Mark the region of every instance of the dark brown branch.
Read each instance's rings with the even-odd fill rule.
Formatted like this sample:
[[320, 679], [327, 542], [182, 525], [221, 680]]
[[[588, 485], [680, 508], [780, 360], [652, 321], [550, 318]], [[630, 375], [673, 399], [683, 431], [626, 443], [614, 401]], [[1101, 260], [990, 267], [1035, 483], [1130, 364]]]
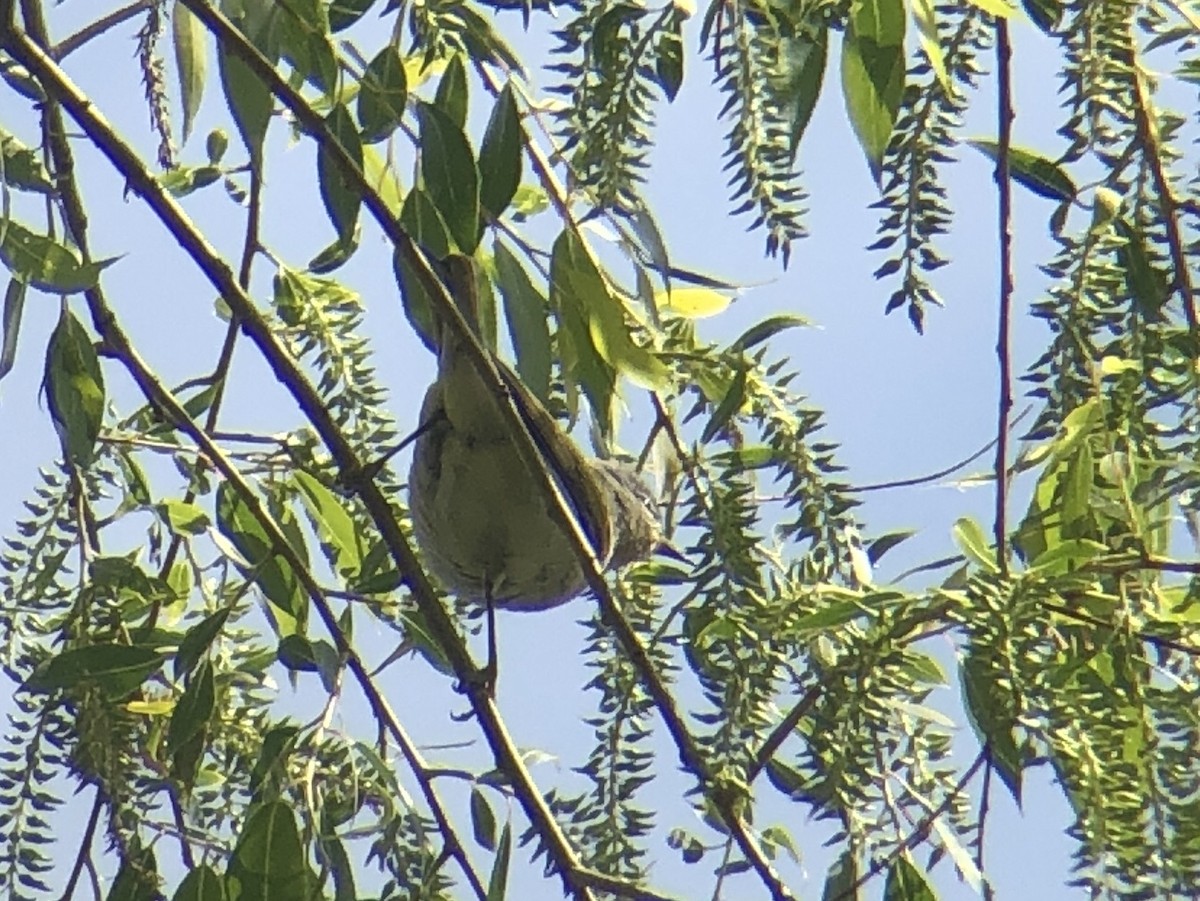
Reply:
[[1173, 284], [1180, 294], [1188, 327], [1193, 337], [1200, 336], [1200, 325], [1190, 267], [1186, 257], [1185, 240], [1181, 233], [1178, 217], [1178, 206], [1164, 162], [1156, 125], [1151, 119], [1151, 99], [1145, 85], [1145, 78], [1139, 64], [1134, 62], [1133, 83], [1135, 95], [1135, 113], [1138, 138], [1153, 176], [1163, 222], [1166, 229], [1174, 274]]
[[[1193, 646], [1141, 630], [1130, 630], [1130, 634], [1137, 639], [1160, 649], [1171, 650], [1194, 657], [1200, 657], [1200, 646]], [[1119, 627], [1114, 624], [1059, 604], [1048, 602], [1043, 602], [1042, 606], [1048, 610], [1089, 625], [1115, 632]]]
[[104, 805], [102, 792], [98, 788], [80, 843], [80, 847], [63, 892], [61, 896], [61, 901], [69, 901], [73, 898], [78, 881], [89, 859], [96, 829], [100, 814]]
[[[737, 804], [727, 788], [717, 784], [663, 681], [658, 676], [645, 646], [614, 600], [588, 540], [544, 462], [521, 414], [515, 407], [488, 351], [483, 347], [423, 254], [325, 123], [226, 18], [200, 0], [180, 0], [226, 47], [251, 69], [331, 158], [416, 276], [436, 308], [437, 317], [452, 328], [499, 407], [515, 439], [515, 445], [549, 504], [551, 514], [569, 539], [591, 591], [659, 711], [686, 768], [700, 781], [738, 845], [776, 901], [793, 898], [737, 811]], [[354, 485], [404, 573], [419, 567], [402, 535], [396, 529], [390, 508], [374, 484], [356, 479], [363, 469], [316, 397], [311, 400], [286, 378], [282, 378], [337, 460], [347, 484]], [[543, 834], [567, 881], [578, 865], [572, 850], [527, 775], [528, 792], [517, 792], [527, 814]], [[495, 719], [480, 719], [493, 747], [512, 743], [496, 712]], [[274, 367], [276, 351], [266, 352], [275, 340], [269, 331], [256, 336], [261, 321], [247, 320], [245, 327]], [[494, 708], [482, 685], [474, 686], [466, 682], [476, 716], [481, 710]], [[547, 162], [535, 155], [542, 176], [554, 178]], [[519, 763], [514, 750], [507, 760]], [[439, 603], [436, 616], [446, 617]], [[291, 361], [282, 354], [281, 365]]]
[[998, 198], [999, 286], [997, 343], [996, 348], [999, 388], [997, 406], [996, 450], [994, 470], [996, 482], [995, 495], [994, 535], [997, 563], [1002, 576], [1008, 573], [1007, 523], [1009, 418], [1012, 406], [1012, 370], [1010, 338], [1013, 285], [1012, 250], [1012, 212], [1010, 166], [1011, 129], [1014, 117], [1011, 82], [1011, 61], [1012, 55], [1007, 22], [1003, 19], [997, 19], [998, 125], [995, 177]]
[[[146, 398], [166, 414], [166, 419], [196, 442], [240, 496], [271, 539], [274, 549], [289, 562], [367, 698], [376, 717], [395, 739], [417, 777], [440, 831], [479, 899], [486, 899], [486, 892], [428, 779], [423, 778], [423, 761], [338, 624], [338, 619], [304, 563], [239, 471], [140, 359], [98, 289], [86, 292], [94, 327], [131, 375]], [[272, 336], [269, 329], [226, 266], [129, 147], [118, 136], [56, 64], [28, 35], [15, 29], [0, 36], [2, 45], [37, 77], [49, 94], [65, 107], [93, 143], [142, 196], [235, 311], [246, 320], [254, 320], [259, 345], [282, 379], [285, 374], [304, 400], [304, 409], [328, 424], [336, 442], [345, 443], [323, 409], [318, 396]], [[410, 584], [441, 612], [447, 634], [458, 637], [407, 547], [410, 560]], [[447, 654], [458, 652], [456, 661], [466, 671], [472, 664], [461, 642], [457, 648], [447, 646]], [[378, 494], [378, 503], [386, 507], [386, 500]], [[520, 765], [510, 741], [508, 749]]]

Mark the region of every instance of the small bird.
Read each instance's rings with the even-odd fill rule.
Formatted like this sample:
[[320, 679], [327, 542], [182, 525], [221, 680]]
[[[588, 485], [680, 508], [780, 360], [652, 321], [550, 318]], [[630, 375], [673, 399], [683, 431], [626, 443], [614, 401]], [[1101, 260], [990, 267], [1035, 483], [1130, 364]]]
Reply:
[[[516, 610], [539, 610], [556, 606], [584, 592], [588, 586], [570, 540], [549, 511], [548, 500], [517, 448], [499, 405], [508, 402], [487, 387], [453, 329], [445, 325], [437, 330], [438, 373], [425, 395], [409, 478], [410, 504], [415, 536], [429, 570], [446, 589], [462, 598], [486, 603], [490, 618], [493, 606]], [[588, 458], [509, 368], [496, 359], [495, 365], [601, 566], [610, 570], [647, 557], [664, 544], [654, 497], [630, 462]], [[446, 284], [468, 323], [478, 328], [475, 275], [470, 258], [453, 255], [444, 262]]]

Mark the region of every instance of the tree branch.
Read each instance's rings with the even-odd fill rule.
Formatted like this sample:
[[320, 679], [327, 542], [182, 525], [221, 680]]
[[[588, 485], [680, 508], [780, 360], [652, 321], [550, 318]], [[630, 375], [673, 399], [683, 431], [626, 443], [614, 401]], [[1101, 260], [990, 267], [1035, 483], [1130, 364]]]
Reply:
[[[275, 551], [287, 559], [368, 699], [374, 714], [393, 736], [418, 779], [445, 841], [466, 875], [477, 898], [486, 899], [487, 893], [425, 773], [425, 764], [339, 626], [337, 618], [308, 569], [237, 468], [203, 430], [194, 423], [174, 396], [160, 383], [133, 348], [98, 288], [86, 293], [95, 329], [128, 371], [146, 398], [166, 413], [175, 427], [191, 437], [243, 499], [270, 538]], [[193, 253], [193, 258], [235, 310], [258, 314], [227, 268], [147, 170], [45, 52], [24, 33], [15, 30], [0, 40], [11, 54], [36, 75], [51, 96], [63, 104], [91, 139], [158, 213], [175, 238]], [[275, 347], [277, 360], [282, 367], [292, 366], [292, 376], [303, 381], [303, 376], [284, 358], [282, 350]], [[316, 393], [309, 386], [306, 400], [320, 407]], [[440, 609], [431, 588], [424, 582], [426, 597]], [[465, 647], [459, 646], [460, 658], [470, 667]], [[86, 232], [73, 236], [81, 240]]]
[[1000, 17], [997, 21], [998, 133], [995, 174], [998, 199], [998, 224], [1000, 292], [998, 305], [997, 354], [999, 387], [997, 406], [996, 452], [994, 469], [996, 482], [994, 525], [997, 564], [1003, 577], [1008, 571], [1007, 518], [1008, 482], [1007, 473], [1009, 418], [1013, 404], [1010, 337], [1013, 284], [1012, 255], [1012, 217], [1010, 163], [1011, 130], [1014, 117], [1011, 83], [1011, 61], [1012, 55], [1007, 22]]

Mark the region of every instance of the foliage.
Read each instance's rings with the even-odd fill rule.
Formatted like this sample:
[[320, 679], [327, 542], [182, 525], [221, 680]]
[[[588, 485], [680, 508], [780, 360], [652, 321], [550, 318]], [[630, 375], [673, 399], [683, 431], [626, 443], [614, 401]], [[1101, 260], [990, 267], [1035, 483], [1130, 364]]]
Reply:
[[[961, 131], [996, 48], [996, 75], [1011, 72], [1007, 0], [714, 0], [691, 29], [689, 6], [577, 0], [557, 10], [548, 99], [537, 95], [505, 30], [550, 28], [550, 3], [336, 0], [135, 2], [54, 44], [45, 20], [57, 6], [1, 1], [0, 259], [7, 270], [0, 379], [14, 367], [27, 294], [58, 297], [60, 316], [45, 352], [45, 407], [63, 448], [8, 529], [0, 567], [0, 644], [14, 699], [0, 755], [0, 885], [8, 898], [70, 895], [107, 854], [114, 898], [502, 898], [531, 854], [570, 896], [655, 898], [664, 844], [712, 878], [705, 895], [791, 897], [801, 817], [826, 822], [835, 854], [824, 897], [851, 898], [878, 876], [887, 898], [932, 897], [927, 874], [947, 859], [960, 880], [983, 892], [986, 797], [998, 784], [1020, 801], [1029, 770], [1048, 765], [1071, 808], [1076, 880], [1096, 897], [1186, 896], [1200, 880], [1200, 683], [1196, 671], [1200, 569], [1178, 525], [1200, 542], [1200, 335], [1193, 278], [1199, 200], [1192, 119], [1167, 107], [1200, 72], [1200, 17], [1190, 4], [1151, 0], [1022, 0], [1022, 10], [1061, 56], [1061, 155]], [[879, 198], [879, 280], [899, 279], [885, 303], [924, 327], [953, 214], [942, 176], [963, 142], [995, 162], [1001, 210], [1021, 188], [1051, 202], [1049, 289], [1030, 309], [1050, 335], [1022, 382], [1039, 407], [1023, 454], [1009, 452], [1012, 376], [1002, 364], [993, 531], [962, 518], [941, 580], [919, 589], [877, 582], [877, 563], [908, 535], [870, 535], [855, 515], [861, 500], [774, 337], [805, 322], [791, 313], [762, 320], [726, 344], [702, 339], [696, 319], [723, 312], [733, 287], [673, 263], [642, 189], [658, 105], [683, 89], [688, 42], [698, 38], [721, 99], [733, 199], [784, 262], [806, 229], [798, 156], [831, 65]], [[401, 481], [387, 465], [398, 436], [367, 328], [369, 302], [351, 285], [365, 246], [386, 239], [409, 325], [425, 344], [451, 308], [454, 265], [476, 259], [479, 352], [510, 340], [520, 378], [569, 428], [586, 413], [601, 451], [611, 453], [623, 378], [657, 413], [646, 453], [659, 461], [676, 559], [639, 563], [600, 582], [582, 653], [591, 673], [590, 748], [559, 775], [534, 778], [467, 649], [480, 611], [446, 605], [413, 555]], [[90, 252], [88, 192], [75, 155], [95, 149], [215, 291], [227, 331], [211, 370], [172, 387], [143, 360], [112, 265]], [[410, 684], [372, 671], [367, 637], [382, 624], [418, 653], [406, 676], [453, 681], [477, 755], [466, 765], [445, 745], [426, 750], [384, 695]], [[150, 134], [120, 135], [58, 64], [82, 47], [114, 55], [113, 30], [134, 18]], [[327, 244], [306, 264], [294, 261], [275, 231], [269, 174], [284, 130], [313, 156]], [[225, 431], [230, 396], [289, 417], [279, 430]], [[228, 111], [197, 149], [202, 96], [220, 91]], [[972, 726], [979, 752], [967, 766], [952, 751], [957, 724]], [[931, 640], [949, 635], [959, 656], [947, 674]], [[58, 830], [55, 819], [90, 804], [82, 829]], [[1020, 479], [1032, 496], [1019, 518], [1007, 490]], [[946, 686], [962, 688], [962, 709], [937, 706]], [[257, 365], [250, 384], [236, 377], [235, 356]], [[1006, 323], [1014, 300], [1006, 283], [996, 303]], [[1008, 260], [1007, 223], [996, 248]]]

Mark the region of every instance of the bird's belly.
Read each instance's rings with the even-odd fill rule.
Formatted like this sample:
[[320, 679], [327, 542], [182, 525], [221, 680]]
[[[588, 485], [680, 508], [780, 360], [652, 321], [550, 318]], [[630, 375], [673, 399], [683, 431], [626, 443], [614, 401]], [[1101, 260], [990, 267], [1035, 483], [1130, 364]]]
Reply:
[[555, 605], [582, 591], [585, 582], [566, 536], [550, 516], [544, 498], [520, 457], [509, 442], [467, 442], [450, 432], [441, 445], [440, 468], [421, 490], [423, 504], [413, 510], [416, 533], [434, 573], [448, 589], [464, 597], [483, 600], [489, 585], [494, 603], [514, 609], [537, 609]]

